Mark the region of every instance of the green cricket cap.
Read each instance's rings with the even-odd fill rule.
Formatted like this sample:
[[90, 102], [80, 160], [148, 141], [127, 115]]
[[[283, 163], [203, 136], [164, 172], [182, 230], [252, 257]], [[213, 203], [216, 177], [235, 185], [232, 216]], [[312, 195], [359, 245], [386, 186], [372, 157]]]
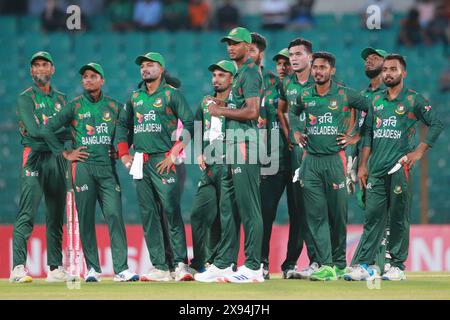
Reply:
[[222, 38], [220, 42], [226, 42], [227, 40], [231, 40], [235, 42], [245, 42], [251, 44], [252, 42], [252, 38], [250, 32], [245, 28], [241, 27], [237, 27], [233, 29], [232, 29], [227, 36]]
[[32, 55], [30, 62], [31, 65], [34, 61], [35, 60], [39, 58], [46, 60], [53, 64], [54, 64], [53, 59], [50, 53], [49, 53], [45, 51], [39, 51]]
[[164, 69], [165, 67], [165, 60], [163, 56], [159, 53], [155, 52], [149, 52], [144, 55], [141, 55], [136, 58], [135, 62], [137, 65], [141, 65], [142, 62], [146, 60], [151, 61], [158, 62]]
[[104, 78], [104, 71], [101, 65], [93, 62], [91, 62], [81, 67], [79, 71], [79, 72], [82, 76], [86, 70], [91, 70], [97, 73], [103, 78]]
[[280, 58], [284, 58], [289, 59], [289, 53], [288, 48], [285, 48], [281, 50], [274, 56], [272, 60], [275, 61], [276, 61]]
[[226, 60], [222, 60], [218, 62], [209, 66], [208, 69], [208, 70], [212, 72], [216, 69], [218, 68], [226, 72], [228, 72], [235, 76], [236, 72], [237, 71], [234, 63], [230, 61]]
[[385, 58], [388, 54], [385, 50], [380, 49], [376, 49], [369, 47], [367, 48], [365, 48], [361, 53], [361, 57], [365, 60], [366, 60], [368, 56], [372, 54], [376, 54], [380, 56], [381, 57]]

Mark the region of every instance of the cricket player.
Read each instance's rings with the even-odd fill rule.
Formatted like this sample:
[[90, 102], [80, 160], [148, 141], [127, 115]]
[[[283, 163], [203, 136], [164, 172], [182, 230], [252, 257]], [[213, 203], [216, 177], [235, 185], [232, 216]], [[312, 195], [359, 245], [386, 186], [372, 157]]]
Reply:
[[[166, 84], [162, 75], [166, 66], [164, 57], [160, 53], [150, 52], [136, 58], [135, 62], [140, 68], [142, 78], [145, 82], [145, 86], [138, 90], [134, 91], [129, 101], [120, 112], [117, 135], [119, 156], [123, 164], [129, 169], [135, 180], [139, 205], [143, 221], [144, 233], [153, 268], [147, 274], [141, 275], [140, 281], [168, 281], [172, 279], [165, 253], [162, 229], [160, 217], [164, 213], [167, 217], [171, 247], [174, 255], [175, 271], [175, 281], [193, 280], [193, 276], [186, 266], [187, 258], [186, 240], [184, 226], [180, 210], [180, 190], [175, 164], [176, 158], [188, 142], [193, 133], [193, 124], [194, 118], [184, 97], [178, 90]], [[178, 119], [180, 119], [189, 134], [183, 135], [179, 142], [174, 144]], [[133, 131], [134, 156], [130, 156], [127, 138], [129, 130]]]
[[[193, 252], [194, 256], [190, 266], [195, 269], [200, 271], [204, 270], [206, 262], [213, 263], [214, 259], [213, 255], [220, 240], [220, 196], [222, 175], [226, 173], [227, 167], [223, 162], [224, 153], [225, 121], [224, 117], [213, 117], [209, 114], [208, 105], [211, 101], [208, 95], [203, 98], [195, 116], [195, 120], [201, 122], [202, 148], [197, 157], [197, 161], [202, 172], [200, 178], [196, 195], [195, 194], [191, 218], [191, 222], [193, 245]], [[212, 73], [212, 83], [214, 90], [214, 97], [226, 102], [230, 93], [234, 75], [236, 74], [236, 68], [232, 61], [222, 60], [209, 66], [208, 70]], [[195, 280], [208, 282], [208, 279], [203, 274], [195, 274]]]
[[[257, 33], [251, 33], [252, 41], [250, 52], [251, 57], [259, 68], [263, 78], [264, 94], [261, 105], [258, 127], [266, 133], [259, 147], [265, 145], [267, 155], [271, 160], [270, 164], [263, 161], [261, 176], [261, 183], [260, 187], [261, 195], [261, 205], [264, 231], [263, 240], [261, 261], [263, 266], [263, 273], [266, 280], [270, 279], [269, 270], [269, 259], [270, 239], [272, 230], [272, 226], [276, 216], [279, 201], [285, 189], [287, 189], [288, 209], [290, 220], [295, 219], [293, 216], [298, 213], [295, 209], [292, 179], [290, 172], [290, 162], [288, 145], [286, 139], [282, 133], [280, 135], [277, 113], [280, 79], [273, 73], [265, 69], [262, 65], [267, 45], [266, 39], [261, 35]], [[288, 55], [286, 51], [280, 51], [285, 55], [279, 54], [273, 60], [279, 60], [282, 67], [277, 67], [284, 78], [286, 68], [289, 64]], [[276, 131], [280, 139], [272, 146], [272, 134]], [[265, 173], [265, 169], [276, 172]]]
[[258, 163], [257, 148], [257, 124], [261, 99], [263, 92], [262, 78], [257, 66], [250, 57], [249, 51], [252, 40], [250, 32], [245, 28], [237, 27], [221, 40], [227, 43], [228, 56], [237, 64], [237, 71], [227, 103], [215, 98], [208, 108], [211, 116], [226, 118], [226, 135], [227, 173], [222, 176], [220, 216], [232, 214], [229, 203], [229, 199], [235, 199], [239, 216], [235, 223], [227, 225], [221, 224], [222, 236], [227, 232], [236, 237], [226, 245], [220, 246], [217, 258], [214, 262], [215, 267], [223, 270], [229, 267], [236, 260], [238, 251], [234, 250], [233, 246], [238, 248], [240, 219], [242, 219], [245, 237], [244, 248], [246, 259], [244, 264], [232, 275], [224, 276], [223, 280], [227, 282], [245, 283], [254, 282], [264, 282], [261, 264], [261, 254], [263, 231], [263, 221], [261, 213], [260, 184], [260, 167]]
[[[67, 168], [67, 160], [78, 160], [82, 158], [82, 150], [64, 151], [61, 155], [56, 156], [50, 152], [50, 147], [41, 134], [40, 128], [47, 125], [49, 119], [65, 108], [66, 102], [66, 95], [54, 89], [51, 83], [51, 79], [55, 71], [54, 61], [49, 52], [39, 51], [31, 57], [30, 66], [30, 73], [34, 84], [19, 95], [17, 107], [22, 146], [24, 146], [22, 166], [19, 210], [13, 230], [13, 269], [10, 276], [10, 283], [23, 283], [32, 281], [25, 267], [27, 256], [27, 242], [32, 232], [35, 215], [44, 194], [47, 209], [46, 224], [47, 262], [49, 269], [46, 282], [66, 282], [67, 275], [62, 266], [62, 249], [63, 221], [65, 210], [66, 184], [65, 175]], [[63, 142], [71, 139], [69, 130], [63, 128], [57, 128], [57, 136], [59, 141]]]
[[[288, 110], [296, 104], [296, 100], [303, 90], [315, 84], [311, 74], [311, 66], [313, 46], [311, 42], [305, 39], [297, 38], [290, 42], [288, 47], [289, 59], [294, 74], [285, 77], [282, 82], [280, 89], [277, 112], [283, 134], [286, 139], [290, 152], [290, 160], [291, 180], [295, 175], [295, 171], [300, 168], [303, 155], [303, 147], [296, 143], [293, 134], [294, 130], [290, 125], [287, 118]], [[296, 214], [289, 216], [289, 237], [286, 258], [281, 267], [284, 279], [308, 279], [313, 272], [317, 271], [319, 267], [315, 259], [312, 239], [307, 228], [303, 198], [303, 190], [297, 180], [294, 184], [293, 189], [295, 200], [294, 205]], [[301, 253], [304, 241], [306, 244], [308, 257], [310, 261], [310, 265], [297, 272], [297, 261]], [[300, 118], [300, 128], [296, 128], [300, 132], [304, 132], [305, 115], [301, 113]]]
[[[128, 270], [127, 257], [127, 246], [125, 226], [122, 214], [121, 191], [114, 160], [110, 157], [110, 151], [114, 143], [117, 122], [121, 103], [103, 94], [102, 89], [105, 82], [104, 70], [101, 65], [91, 62], [81, 67], [79, 71], [84, 93], [70, 102], [64, 109], [52, 118], [44, 129], [47, 140], [58, 142], [53, 131], [63, 126], [71, 126], [72, 134], [75, 147], [85, 147], [83, 161], [72, 161], [71, 166], [71, 173], [72, 182], [75, 193], [75, 201], [79, 219], [80, 237], [87, 268], [85, 282], [101, 282], [101, 272], [95, 226], [95, 210], [97, 199], [101, 208], [109, 230], [113, 264], [115, 276], [113, 280], [119, 282], [139, 280], [139, 276]], [[58, 147], [52, 148], [52, 152], [57, 155], [63, 152], [63, 146], [60, 142]]]
[[[397, 281], [406, 279], [405, 268], [404, 264], [407, 258], [409, 246], [410, 213], [412, 189], [411, 180], [412, 168], [416, 161], [420, 160], [428, 148], [432, 147], [443, 129], [443, 124], [429, 102], [419, 93], [404, 86], [404, 79], [407, 74], [407, 65], [403, 56], [396, 54], [390, 54], [385, 57], [382, 69], [382, 75], [383, 81], [387, 88], [374, 96], [366, 120], [363, 152], [358, 174], [360, 182], [366, 191], [366, 211], [363, 234], [360, 240], [358, 256], [353, 259], [354, 267], [344, 278], [348, 280], [364, 280], [376, 275], [376, 269], [370, 266], [374, 264], [377, 252], [389, 218], [390, 234], [388, 250], [391, 256], [390, 269], [383, 275], [381, 279]], [[425, 139], [416, 147], [414, 141], [416, 125], [419, 120], [429, 128]]]
[[346, 267], [346, 235], [347, 213], [346, 164], [345, 153], [343, 149], [347, 146], [348, 137], [347, 133], [351, 119], [351, 108], [367, 111], [368, 103], [364, 96], [351, 89], [338, 84], [330, 79], [335, 73], [335, 57], [327, 52], [315, 52], [312, 57], [312, 64], [311, 73], [314, 78], [315, 85], [304, 90], [297, 98], [297, 103], [289, 109], [290, 121], [293, 128], [298, 128], [300, 121], [298, 117], [301, 112], [305, 113], [306, 119], [307, 139], [298, 131], [293, 131], [296, 142], [306, 146], [306, 153], [299, 172], [300, 183], [303, 189], [306, 217], [309, 230], [312, 235], [316, 258], [320, 268], [310, 276], [311, 280], [321, 281], [336, 280], [344, 275]]
[[[368, 47], [361, 52], [361, 56], [365, 63], [365, 74], [370, 80], [369, 86], [365, 89], [362, 92], [369, 101], [372, 101], [374, 96], [386, 88], [381, 75], [382, 66], [385, 58], [388, 54], [384, 49], [376, 49]], [[376, 264], [382, 273], [385, 268], [389, 269], [389, 262], [387, 261], [389, 254], [386, 250], [386, 246], [388, 239], [389, 228], [387, 225], [386, 229], [386, 233], [381, 242], [379, 250], [376, 257]], [[358, 167], [358, 163], [361, 158], [363, 146], [363, 141], [361, 140], [354, 146], [353, 155], [354, 166], [355, 175], [357, 175]], [[359, 112], [357, 119], [359, 133], [362, 138], [364, 135], [364, 121], [366, 114], [365, 112]], [[357, 191], [358, 204], [364, 209], [364, 203], [362, 200], [362, 190]], [[360, 247], [358, 247], [353, 256], [353, 260], [358, 260], [358, 258]], [[352, 261], [351, 266], [356, 265]]]

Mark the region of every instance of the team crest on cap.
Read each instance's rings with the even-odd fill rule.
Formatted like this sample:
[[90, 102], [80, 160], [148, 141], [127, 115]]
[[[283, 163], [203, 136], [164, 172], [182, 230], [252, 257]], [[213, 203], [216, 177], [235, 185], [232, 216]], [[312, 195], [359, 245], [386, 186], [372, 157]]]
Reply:
[[161, 98], [157, 98], [154, 103], [153, 106], [159, 108], [162, 106], [162, 100]]
[[431, 106], [429, 105], [428, 105], [424, 107], [425, 111], [427, 112], [431, 110]]
[[338, 107], [337, 100], [331, 100], [329, 105], [328, 108], [332, 110], [336, 110]]
[[400, 185], [396, 185], [394, 189], [394, 193], [398, 195], [402, 193], [402, 187]]
[[396, 109], [395, 112], [396, 113], [400, 115], [404, 114], [405, 113], [405, 109], [404, 105], [400, 104], [399, 104]]
[[111, 121], [111, 116], [109, 111], [105, 111], [103, 114], [103, 118], [102, 119], [107, 122], [110, 121]]
[[230, 31], [230, 35], [234, 35], [238, 33], [238, 32], [237, 28], [234, 28], [234, 29]]
[[60, 103], [58, 101], [56, 104], [55, 102], [54, 108], [57, 112], [61, 111], [61, 107], [62, 108]]

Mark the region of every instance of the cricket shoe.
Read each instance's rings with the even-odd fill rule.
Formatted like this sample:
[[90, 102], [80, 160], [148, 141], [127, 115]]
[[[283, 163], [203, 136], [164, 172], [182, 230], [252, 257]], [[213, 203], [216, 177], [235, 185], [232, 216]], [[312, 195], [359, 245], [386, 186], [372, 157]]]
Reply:
[[336, 273], [336, 275], [338, 279], [342, 279], [345, 274], [347, 273], [347, 267], [345, 267], [342, 269], [341, 269], [336, 266], [334, 266], [334, 269]]
[[318, 271], [319, 267], [318, 263], [314, 262], [307, 266], [309, 267], [303, 268], [299, 273], [298, 271], [299, 277], [299, 279], [310, 279], [311, 276], [314, 272]]
[[310, 279], [312, 281], [336, 281], [337, 279], [336, 271], [333, 267], [325, 265], [322, 265], [317, 271], [311, 274]]
[[298, 271], [297, 272], [297, 267], [292, 268], [294, 269], [287, 269], [282, 271], [282, 278], [285, 279], [300, 279], [300, 275]]
[[101, 274], [95, 271], [95, 270], [92, 266], [85, 275], [85, 282], [100, 282], [101, 280]]
[[379, 277], [379, 273], [378, 269], [373, 266], [369, 266], [366, 264], [362, 264], [360, 265], [356, 265], [350, 268], [349, 268], [348, 272], [343, 275], [344, 280], [349, 281], [362, 281], [373, 280], [378, 277]]
[[194, 279], [194, 270], [182, 262], [179, 262], [177, 267], [175, 269], [175, 275], [174, 280], [177, 281], [193, 281]]
[[140, 281], [149, 282], [162, 282], [171, 281], [172, 279], [171, 275], [169, 270], [161, 270], [156, 268], [152, 268], [147, 274], [144, 274], [140, 276]]
[[47, 274], [46, 282], [52, 283], [59, 282], [66, 282], [68, 279], [68, 274], [64, 269], [63, 267], [59, 266], [57, 266], [59, 267], [51, 271], [49, 270]]
[[233, 265], [227, 268], [221, 269], [214, 265], [214, 264], [210, 264], [204, 272], [195, 274], [194, 277], [195, 280], [201, 282], [205, 282], [209, 283], [214, 282], [223, 282], [223, 278], [229, 276], [233, 274]]
[[239, 283], [260, 283], [264, 282], [263, 269], [261, 268], [254, 270], [250, 269], [244, 265], [240, 267], [239, 267], [237, 271], [223, 279], [224, 282]]
[[264, 280], [270, 280], [270, 275], [268, 266], [264, 266], [262, 263], [261, 266], [263, 273]]
[[115, 276], [113, 279], [113, 281], [118, 282], [130, 282], [139, 281], [139, 275], [130, 271], [127, 269], [123, 271], [115, 275]]
[[404, 271], [397, 267], [391, 266], [391, 268], [382, 276], [382, 280], [397, 281], [406, 280], [406, 274]]
[[25, 267], [24, 265], [17, 265], [11, 272], [9, 280], [10, 283], [31, 283], [32, 281], [32, 277], [28, 275], [28, 271]]

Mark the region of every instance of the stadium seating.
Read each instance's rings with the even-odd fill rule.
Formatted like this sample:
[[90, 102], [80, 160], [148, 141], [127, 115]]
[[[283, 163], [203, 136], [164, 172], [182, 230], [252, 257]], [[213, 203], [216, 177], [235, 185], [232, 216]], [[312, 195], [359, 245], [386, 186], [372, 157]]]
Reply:
[[[135, 56], [149, 51], [159, 51], [166, 57], [167, 69], [182, 81], [182, 89], [190, 105], [194, 111], [203, 95], [211, 93], [210, 74], [207, 70], [208, 65], [226, 57], [226, 45], [219, 40], [225, 34], [217, 31], [205, 32], [181, 32], [171, 33], [164, 31], [147, 33], [133, 32], [120, 34], [111, 32], [106, 18], [101, 17], [89, 20], [91, 31], [83, 33], [59, 33], [45, 34], [40, 31], [39, 20], [35, 17], [24, 17], [0, 16], [0, 107], [2, 111], [0, 122], [0, 205], [2, 209], [0, 223], [12, 223], [17, 213], [20, 165], [22, 148], [17, 128], [16, 105], [17, 95], [31, 83], [29, 77], [29, 59], [36, 50], [49, 50], [55, 58], [56, 70], [54, 85], [72, 98], [82, 92], [78, 70], [81, 65], [90, 61], [96, 61], [104, 65], [106, 76], [105, 93], [124, 103], [140, 79], [139, 69], [134, 63]], [[383, 48], [389, 51], [399, 51], [407, 56], [409, 66], [408, 71], [407, 85], [425, 94], [439, 111], [447, 127], [450, 122], [449, 96], [438, 92], [438, 75], [450, 61], [443, 56], [441, 46], [414, 49], [396, 48], [397, 27], [379, 31], [370, 31], [359, 28], [359, 18], [355, 14], [338, 17], [331, 15], [316, 16], [316, 28], [301, 32], [267, 32], [260, 29], [260, 17], [244, 17], [245, 24], [250, 30], [259, 32], [267, 37], [268, 43], [265, 64], [268, 69], [275, 71], [275, 66], [271, 59], [274, 54], [288, 45], [289, 41], [298, 36], [306, 37], [314, 42], [316, 50], [326, 50], [336, 54], [339, 78], [351, 87], [362, 89], [367, 83], [360, 54], [361, 49], [369, 45]], [[429, 217], [431, 223], [450, 223], [450, 199], [447, 194], [450, 189], [450, 134], [445, 132], [429, 154]], [[125, 222], [130, 223], [141, 223], [133, 183], [122, 166], [118, 166], [122, 185]], [[199, 171], [196, 165], [187, 165], [187, 176], [182, 201], [183, 219], [188, 222]], [[419, 223], [419, 173], [416, 169], [412, 222]], [[363, 223], [363, 214], [352, 198], [350, 202], [349, 223]], [[278, 212], [276, 223], [288, 223], [286, 201], [283, 197]], [[39, 214], [35, 222], [42, 223], [45, 215]]]

